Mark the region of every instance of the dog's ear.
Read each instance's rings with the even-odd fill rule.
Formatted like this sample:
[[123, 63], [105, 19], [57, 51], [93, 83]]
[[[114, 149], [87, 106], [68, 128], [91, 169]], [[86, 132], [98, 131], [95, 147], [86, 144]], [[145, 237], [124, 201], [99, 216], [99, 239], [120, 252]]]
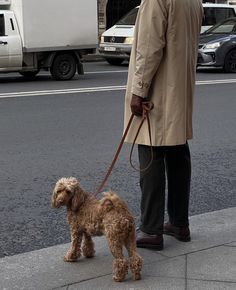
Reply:
[[79, 207], [80, 203], [79, 204], [79, 199], [78, 194], [74, 194], [74, 195], [72, 199], [71, 207], [72, 211], [77, 211]]
[[51, 204], [53, 208], [56, 208], [56, 194], [55, 189], [54, 189], [51, 199]]
[[82, 204], [84, 203], [85, 199], [85, 197], [83, 191], [77, 188], [78, 189], [75, 189], [73, 198], [72, 199], [71, 207], [72, 211], [77, 211]]

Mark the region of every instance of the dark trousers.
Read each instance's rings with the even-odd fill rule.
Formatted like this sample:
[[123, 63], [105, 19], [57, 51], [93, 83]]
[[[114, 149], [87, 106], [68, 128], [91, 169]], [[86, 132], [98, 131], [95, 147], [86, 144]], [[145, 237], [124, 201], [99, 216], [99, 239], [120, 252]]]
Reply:
[[[140, 185], [142, 194], [141, 199], [141, 222], [140, 229], [144, 232], [150, 234], [161, 234], [163, 230], [164, 217], [165, 211], [165, 195], [166, 179], [168, 188], [167, 209], [170, 223], [175, 226], [189, 226], [189, 221], [188, 216], [191, 173], [191, 161], [188, 143], [182, 145], [153, 147], [153, 153], [154, 157], [151, 165], [147, 171], [140, 173]], [[150, 146], [138, 145], [140, 168], [144, 168], [150, 160], [151, 153]]]

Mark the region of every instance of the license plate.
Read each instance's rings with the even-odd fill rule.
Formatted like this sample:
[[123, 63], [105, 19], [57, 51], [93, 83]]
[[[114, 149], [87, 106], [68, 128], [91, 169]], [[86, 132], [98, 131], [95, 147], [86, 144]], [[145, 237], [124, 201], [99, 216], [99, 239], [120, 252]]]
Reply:
[[104, 50], [107, 51], [116, 51], [116, 48], [114, 47], [104, 47]]

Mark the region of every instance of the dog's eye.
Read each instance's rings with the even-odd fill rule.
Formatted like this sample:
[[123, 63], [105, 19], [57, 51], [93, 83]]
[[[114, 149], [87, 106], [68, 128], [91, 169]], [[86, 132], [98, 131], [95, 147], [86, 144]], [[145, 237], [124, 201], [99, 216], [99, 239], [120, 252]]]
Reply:
[[68, 190], [67, 191], [66, 189], [66, 193], [69, 194], [72, 192]]

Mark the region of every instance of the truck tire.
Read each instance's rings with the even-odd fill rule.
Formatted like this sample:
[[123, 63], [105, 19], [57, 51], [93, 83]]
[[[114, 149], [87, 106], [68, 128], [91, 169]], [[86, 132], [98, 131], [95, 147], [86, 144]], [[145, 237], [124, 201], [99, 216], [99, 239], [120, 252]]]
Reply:
[[121, 65], [123, 63], [124, 59], [118, 58], [106, 58], [106, 60], [109, 64], [114, 65]]
[[72, 54], [60, 54], [55, 57], [52, 65], [50, 69], [51, 74], [54, 79], [57, 80], [69, 80], [73, 78], [76, 72], [76, 61]]
[[225, 60], [224, 67], [224, 71], [228, 73], [236, 73], [236, 50], [232, 50], [226, 55]]
[[31, 71], [19, 72], [20, 74], [21, 75], [26, 78], [30, 79], [35, 77], [39, 72], [39, 70], [35, 71]]

